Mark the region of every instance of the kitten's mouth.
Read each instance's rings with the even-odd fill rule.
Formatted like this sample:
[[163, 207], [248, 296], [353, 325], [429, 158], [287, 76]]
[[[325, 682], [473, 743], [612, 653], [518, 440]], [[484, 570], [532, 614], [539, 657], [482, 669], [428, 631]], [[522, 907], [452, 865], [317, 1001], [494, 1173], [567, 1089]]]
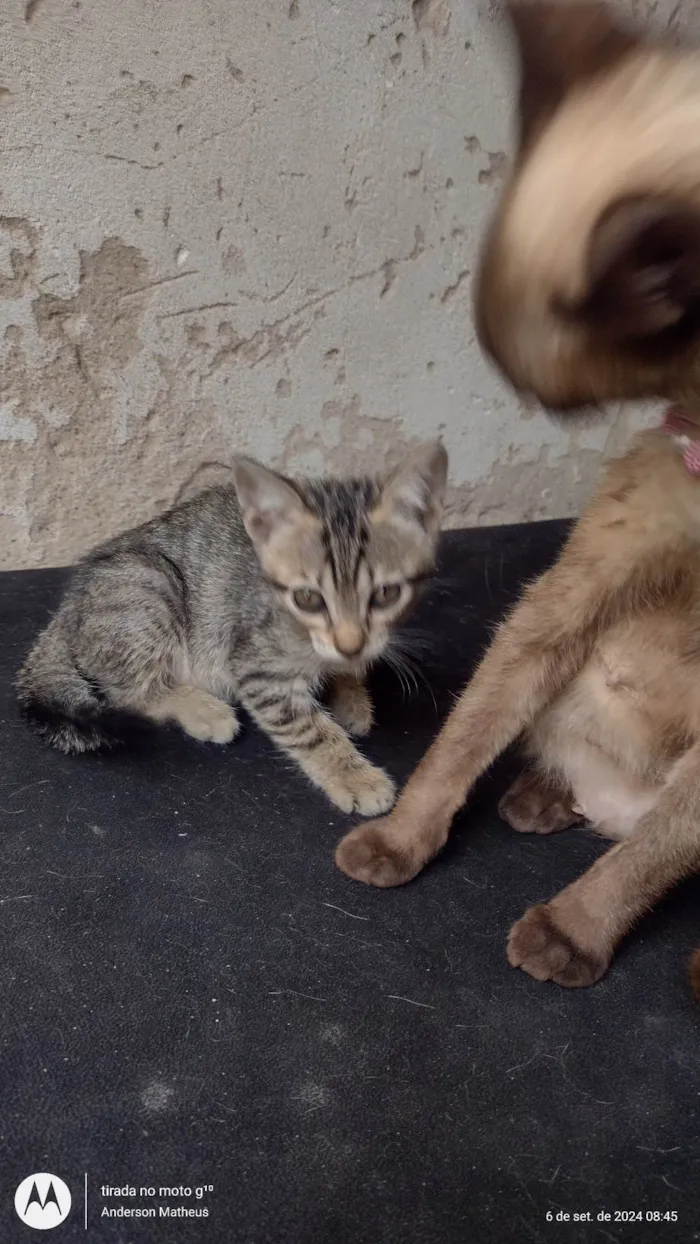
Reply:
[[358, 653], [346, 654], [332, 647], [322, 647], [312, 641], [315, 653], [327, 664], [350, 671], [362, 671], [372, 662], [376, 661], [386, 648], [386, 642], [369, 641]]
[[329, 645], [327, 646], [312, 640], [312, 646], [317, 656], [327, 663], [348, 668], [359, 663], [364, 654], [364, 650], [360, 653], [348, 656]]

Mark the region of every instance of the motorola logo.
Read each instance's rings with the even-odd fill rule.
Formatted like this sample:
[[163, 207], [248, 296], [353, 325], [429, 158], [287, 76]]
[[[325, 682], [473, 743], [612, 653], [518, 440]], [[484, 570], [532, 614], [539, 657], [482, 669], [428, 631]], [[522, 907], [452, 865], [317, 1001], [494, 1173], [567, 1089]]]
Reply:
[[65, 1182], [57, 1176], [46, 1172], [40, 1172], [26, 1177], [18, 1186], [14, 1201], [16, 1213], [24, 1224], [36, 1230], [46, 1230], [54, 1228], [64, 1222], [70, 1212], [71, 1204], [71, 1194]]

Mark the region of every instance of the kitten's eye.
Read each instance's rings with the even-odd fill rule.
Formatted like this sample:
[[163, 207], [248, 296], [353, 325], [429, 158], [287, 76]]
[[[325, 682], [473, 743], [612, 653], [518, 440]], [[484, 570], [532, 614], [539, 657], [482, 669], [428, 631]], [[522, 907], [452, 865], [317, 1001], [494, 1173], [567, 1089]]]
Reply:
[[309, 588], [301, 588], [293, 592], [293, 600], [298, 609], [304, 612], [311, 613], [321, 613], [325, 608], [325, 603], [324, 598], [320, 592]]
[[370, 602], [372, 608], [379, 609], [386, 609], [397, 603], [401, 594], [401, 587], [397, 584], [388, 584], [377, 587], [372, 594]]

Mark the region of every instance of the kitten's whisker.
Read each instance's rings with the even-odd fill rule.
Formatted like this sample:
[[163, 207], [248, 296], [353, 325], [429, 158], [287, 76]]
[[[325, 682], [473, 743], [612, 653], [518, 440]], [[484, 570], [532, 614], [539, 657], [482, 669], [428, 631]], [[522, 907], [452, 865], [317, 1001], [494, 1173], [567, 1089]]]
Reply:
[[402, 666], [396, 654], [385, 650], [383, 655], [386, 662], [396, 675], [400, 683], [403, 692], [404, 698], [410, 694], [410, 687], [405, 677]]
[[[388, 659], [389, 663], [397, 674], [407, 694], [419, 693], [419, 677], [424, 681], [424, 676], [420, 670], [416, 670], [406, 657], [399, 652], [392, 650]], [[426, 679], [424, 684], [430, 689]]]
[[414, 652], [435, 651], [439, 646], [439, 640], [437, 636], [429, 632], [407, 631], [392, 637], [391, 646], [401, 651]]
[[421, 684], [427, 690], [437, 712], [437, 702], [430, 682], [424, 670], [419, 666], [414, 665], [407, 654], [394, 646], [390, 650], [392, 659], [390, 663], [397, 673], [400, 671], [406, 679], [410, 678], [414, 693], [419, 693]]

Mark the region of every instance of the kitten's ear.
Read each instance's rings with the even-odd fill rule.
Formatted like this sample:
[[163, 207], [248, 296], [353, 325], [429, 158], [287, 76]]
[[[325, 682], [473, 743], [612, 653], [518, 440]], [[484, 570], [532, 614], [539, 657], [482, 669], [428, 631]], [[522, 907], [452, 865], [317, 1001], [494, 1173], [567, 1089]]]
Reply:
[[520, 147], [526, 146], [536, 137], [573, 86], [610, 67], [640, 42], [637, 36], [617, 25], [605, 4], [592, 0], [507, 0], [506, 6], [516, 38], [520, 60]]
[[389, 476], [383, 486], [379, 503], [375, 511], [375, 517], [411, 523], [419, 523], [432, 535], [436, 533], [441, 521], [443, 496], [447, 478], [448, 460], [447, 452], [439, 440], [420, 446], [409, 454]]
[[233, 479], [246, 530], [255, 545], [260, 546], [268, 542], [273, 532], [280, 527], [300, 520], [306, 513], [306, 508], [298, 492], [288, 480], [251, 459], [239, 456], [233, 462]]
[[689, 311], [700, 304], [700, 212], [693, 207], [654, 196], [623, 199], [612, 205], [599, 220], [591, 235], [588, 258], [588, 292], [577, 306], [570, 309], [604, 332], [609, 339], [619, 341], [648, 338], [679, 325]]

